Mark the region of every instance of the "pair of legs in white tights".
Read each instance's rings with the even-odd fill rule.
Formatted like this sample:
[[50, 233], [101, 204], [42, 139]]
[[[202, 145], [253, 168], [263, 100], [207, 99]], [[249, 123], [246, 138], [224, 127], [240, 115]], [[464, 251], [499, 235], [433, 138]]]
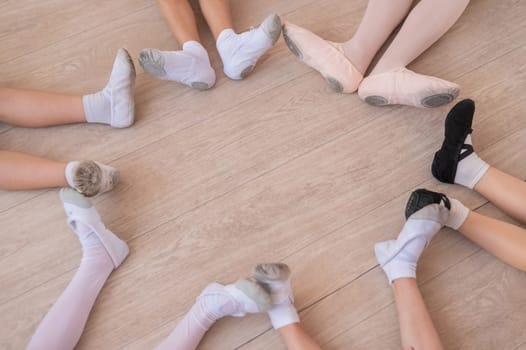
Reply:
[[[126, 49], [120, 49], [116, 56], [108, 83], [101, 91], [83, 96], [56, 94], [37, 91], [7, 88], [0, 88], [0, 121], [22, 127], [43, 127], [76, 123], [101, 123], [116, 128], [125, 128], [131, 126], [135, 119], [135, 109], [134, 96], [136, 71], [132, 60]], [[118, 172], [112, 167], [93, 161], [85, 161], [61, 162], [11, 151], [0, 151], [0, 189], [20, 190], [70, 186], [86, 196], [91, 196], [111, 190], [118, 181]]]
[[[215, 72], [211, 65], [208, 53], [202, 44], [196, 23], [194, 12], [188, 0], [158, 0], [161, 11], [175, 37], [182, 46], [182, 50], [176, 51], [162, 51], [155, 49], [145, 49], [140, 53], [139, 62], [147, 73], [160, 79], [178, 82], [199, 90], [205, 90], [211, 88], [215, 84], [216, 78]], [[231, 16], [229, 0], [200, 0], [199, 3], [204, 16], [210, 27], [216, 41], [216, 47], [223, 63], [223, 71], [231, 79], [238, 80], [243, 79], [251, 73], [260, 57], [275, 44], [281, 33], [281, 23], [278, 15], [272, 15], [266, 18], [259, 27], [238, 34], [234, 30]]]
[[[421, 107], [436, 107], [449, 103], [459, 94], [459, 86], [453, 83], [433, 77], [416, 74], [405, 67], [435, 42], [455, 23], [466, 7], [470, 0], [422, 0], [411, 10], [413, 0], [369, 0], [365, 14], [357, 30], [351, 39], [341, 44], [324, 40], [305, 29], [287, 22], [283, 28], [285, 40], [291, 51], [305, 63], [321, 73], [334, 91], [346, 93], [358, 92], [361, 99], [372, 105], [381, 105], [400, 104]], [[367, 77], [364, 77], [374, 57], [396, 27], [406, 18], [392, 42]]]
[[[393, 289], [399, 317], [402, 345], [407, 348], [431, 350], [443, 348], [416, 282], [416, 267], [421, 253], [443, 226], [453, 228], [501, 260], [518, 269], [526, 272], [526, 229], [479, 214], [470, 210], [457, 200], [450, 198], [443, 194], [421, 189], [412, 193], [406, 208], [407, 220], [397, 239], [376, 244], [375, 251], [378, 261], [386, 274]], [[450, 111], [446, 119], [445, 136], [442, 147], [435, 155], [432, 167], [433, 175], [442, 182], [459, 184], [478, 192], [502, 210], [522, 223], [526, 223], [526, 183], [520, 180], [491, 167], [474, 152], [471, 142], [471, 127], [475, 104], [470, 100], [463, 100]]]
[[[71, 282], [40, 323], [27, 348], [33, 350], [68, 350], [74, 348], [81, 336], [90, 312], [98, 295], [112, 271], [120, 266], [129, 253], [127, 244], [105, 227], [97, 211], [86, 198], [72, 189], [61, 189], [60, 196], [63, 202], [68, 224], [78, 237], [82, 247], [82, 258], [80, 266]], [[195, 349], [208, 329], [219, 319], [226, 316], [241, 317], [248, 313], [267, 312], [274, 327], [279, 330], [290, 349], [319, 349], [300, 327], [298, 314], [294, 306], [294, 300], [290, 280], [290, 270], [286, 264], [262, 264], [254, 267], [252, 279], [240, 279], [236, 283], [227, 285], [213, 283], [205, 288], [192, 307], [175, 329], [156, 349], [167, 349], [190, 350]]]

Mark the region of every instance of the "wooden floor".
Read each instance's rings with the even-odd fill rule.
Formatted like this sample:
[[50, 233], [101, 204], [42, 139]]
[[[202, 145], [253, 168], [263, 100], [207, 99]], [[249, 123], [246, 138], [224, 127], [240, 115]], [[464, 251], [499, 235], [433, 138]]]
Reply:
[[[77, 125], [35, 130], [0, 125], [0, 149], [23, 151], [62, 160], [94, 158], [120, 168], [123, 180], [115, 190], [94, 200], [107, 225], [129, 243], [131, 254], [125, 263], [110, 277], [93, 310], [78, 349], [151, 349], [170, 333], [203, 287], [212, 281], [228, 282], [243, 276], [259, 261], [283, 261], [291, 266], [297, 305], [305, 328], [326, 349], [399, 349], [398, 323], [392, 293], [374, 257], [373, 243], [395, 237], [404, 221], [403, 209], [410, 191], [422, 187], [444, 191], [482, 213], [512, 221], [480, 196], [461, 187], [439, 184], [430, 174], [431, 157], [442, 141], [444, 115], [451, 106], [430, 110], [401, 107], [374, 108], [361, 102], [356, 95], [333, 94], [318, 74], [296, 61], [282, 40], [262, 59], [251, 77], [241, 82], [229, 81], [221, 72], [221, 64], [208, 31], [200, 24], [219, 78], [215, 88], [204, 93], [149, 77], [138, 67], [136, 100], [138, 120], [132, 128], [117, 131], [101, 125]], [[0, 1], [0, 85], [85, 94], [105, 85], [116, 49], [124, 45], [135, 59], [144, 47], [177, 48], [153, 1], [144, 0], [44, 1]], [[486, 161], [520, 178], [525, 178], [526, 120], [526, 4], [522, 1], [473, 0], [455, 26], [409, 68], [461, 84], [461, 98], [472, 97], [477, 103], [474, 146]], [[447, 349], [526, 349], [526, 275], [500, 262], [452, 230], [444, 229], [423, 255], [418, 272], [422, 292]], [[0, 192], [0, 349], [23, 349], [40, 320], [71, 279], [79, 263], [80, 249], [77, 239], [68, 229], [56, 189], [24, 192]], [[333, 41], [344, 41], [356, 28], [368, 2], [331, 0], [253, 1], [233, 0], [233, 10], [238, 30], [257, 24], [272, 11]], [[223, 319], [205, 337], [201, 349], [284, 349], [277, 332], [273, 331], [265, 314], [238, 319]]]

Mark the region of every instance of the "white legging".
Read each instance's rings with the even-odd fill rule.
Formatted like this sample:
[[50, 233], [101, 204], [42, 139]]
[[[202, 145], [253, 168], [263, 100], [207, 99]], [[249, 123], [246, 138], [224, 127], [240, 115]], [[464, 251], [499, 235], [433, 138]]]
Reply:
[[69, 350], [75, 347], [83, 331], [90, 312], [99, 293], [114, 267], [111, 259], [96, 237], [94, 233], [89, 234], [94, 237], [89, 237], [81, 242], [83, 246], [83, 255], [80, 266], [72, 280], [59, 298], [40, 323], [27, 348], [31, 350], [38, 349]]
[[[88, 239], [80, 241], [83, 245], [83, 255], [80, 266], [72, 280], [59, 298], [40, 323], [27, 348], [29, 350], [70, 350], [74, 348], [81, 336], [90, 312], [100, 291], [113, 270], [113, 263], [98, 239], [92, 241]], [[171, 349], [182, 350], [191, 350], [195, 349], [206, 332], [215, 321], [209, 317], [204, 304], [202, 300], [197, 300], [191, 309], [179, 323], [175, 330], [158, 346], [157, 350]]]

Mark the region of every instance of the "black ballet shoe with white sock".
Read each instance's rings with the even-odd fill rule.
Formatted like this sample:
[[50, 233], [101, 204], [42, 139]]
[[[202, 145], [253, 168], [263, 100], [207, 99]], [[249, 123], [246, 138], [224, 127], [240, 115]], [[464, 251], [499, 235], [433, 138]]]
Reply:
[[449, 210], [451, 209], [451, 204], [449, 198], [445, 194], [431, 191], [426, 189], [418, 189], [413, 191], [406, 205], [405, 214], [407, 220], [410, 216], [421, 209], [431, 204], [441, 204]]
[[469, 99], [465, 99], [456, 104], [447, 115], [445, 123], [445, 137], [441, 149], [435, 153], [434, 159], [432, 165], [432, 173], [439, 181], [452, 184], [455, 183], [455, 176], [457, 171], [458, 163], [474, 152], [472, 145], [465, 143], [466, 138], [472, 131], [472, 122], [475, 109], [474, 101]]
[[475, 109], [475, 105], [473, 101], [469, 99], [465, 99], [458, 103], [448, 114], [445, 123], [445, 137], [441, 149], [436, 152], [434, 158], [432, 165], [432, 173], [440, 182], [459, 184], [472, 189], [485, 173], [489, 169], [489, 165], [476, 154], [472, 145], [471, 137], [473, 117]]

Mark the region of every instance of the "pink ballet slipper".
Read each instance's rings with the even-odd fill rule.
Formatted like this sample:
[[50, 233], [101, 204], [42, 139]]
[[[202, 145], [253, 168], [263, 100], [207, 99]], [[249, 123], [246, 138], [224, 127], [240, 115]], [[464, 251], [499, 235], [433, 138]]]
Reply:
[[360, 98], [370, 105], [378, 106], [391, 105], [406, 105], [418, 107], [434, 108], [447, 104], [457, 97], [459, 93], [459, 86], [454, 83], [434, 77], [430, 76], [421, 75], [402, 67], [391, 71], [366, 77], [360, 85], [358, 92]]
[[306, 64], [319, 72], [327, 81], [333, 91], [340, 93], [352, 93], [356, 91], [363, 78], [363, 76], [346, 57], [342, 48], [342, 44], [324, 40], [311, 32], [305, 29], [290, 23], [286, 22], [283, 26], [283, 34], [285, 41], [291, 52]]

